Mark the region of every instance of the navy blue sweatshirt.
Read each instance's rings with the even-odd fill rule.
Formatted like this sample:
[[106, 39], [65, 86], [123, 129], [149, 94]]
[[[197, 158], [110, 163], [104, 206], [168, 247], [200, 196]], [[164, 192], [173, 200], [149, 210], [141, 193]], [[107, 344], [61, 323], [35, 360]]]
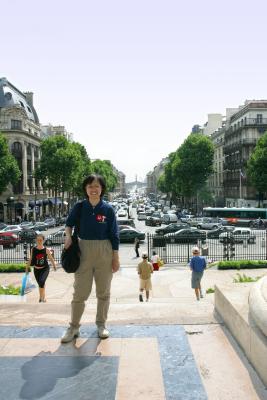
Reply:
[[[102, 200], [101, 200], [94, 208], [88, 200], [83, 200], [82, 204], [79, 237], [85, 240], [110, 240], [113, 250], [119, 250], [119, 234], [117, 222], [115, 214], [113, 209], [111, 205]], [[72, 209], [67, 219], [66, 224], [67, 227], [74, 227], [77, 219], [77, 215], [79, 204], [80, 203], [76, 203]]]

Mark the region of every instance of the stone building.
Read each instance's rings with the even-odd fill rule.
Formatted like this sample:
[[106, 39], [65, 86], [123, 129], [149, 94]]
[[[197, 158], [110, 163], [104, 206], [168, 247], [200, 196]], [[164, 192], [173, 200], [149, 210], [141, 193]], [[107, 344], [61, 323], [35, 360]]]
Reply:
[[159, 191], [157, 187], [157, 182], [159, 178], [164, 172], [164, 168], [166, 164], [167, 164], [169, 160], [167, 156], [166, 158], [162, 159], [153, 169], [153, 170], [147, 173], [146, 177], [147, 185], [146, 192], [148, 196], [152, 196], [150, 195], [152, 194], [157, 198], [159, 194]]
[[[0, 195], [0, 221], [13, 223], [22, 219], [37, 219], [51, 212], [53, 198], [49, 198], [49, 193], [45, 192], [42, 187], [41, 181], [37, 181], [34, 177], [34, 172], [40, 160], [40, 156], [41, 130], [38, 116], [33, 104], [33, 92], [22, 92], [5, 78], [0, 78], [0, 132], [4, 134], [7, 139], [9, 148], [11, 152], [16, 159], [21, 172], [20, 180], [14, 185], [10, 184], [5, 192]], [[60, 201], [58, 198], [58, 208]]]
[[[259, 139], [267, 129], [267, 100], [253, 100], [246, 101], [244, 105], [240, 107], [229, 119], [229, 123], [225, 130], [224, 141], [224, 191], [226, 206], [231, 207], [238, 206], [249, 207], [258, 206], [259, 199], [259, 195], [256, 190], [249, 182], [246, 172], [247, 162]], [[262, 198], [265, 207], [267, 201]]]

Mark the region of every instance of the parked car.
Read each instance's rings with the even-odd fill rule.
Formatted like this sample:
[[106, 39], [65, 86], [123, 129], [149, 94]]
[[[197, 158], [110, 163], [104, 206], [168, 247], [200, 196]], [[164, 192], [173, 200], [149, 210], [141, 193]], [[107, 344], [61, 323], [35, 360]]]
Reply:
[[19, 243], [19, 237], [17, 233], [11, 232], [0, 232], [0, 245], [1, 245], [5, 248], [15, 248]]
[[229, 232], [233, 230], [235, 228], [231, 226], [221, 226], [216, 229], [212, 230], [208, 232], [207, 233], [207, 238], [210, 239], [219, 239], [219, 235], [224, 232]]
[[119, 209], [117, 213], [118, 217], [127, 217], [127, 211], [124, 209]]
[[23, 229], [19, 226], [21, 225], [8, 225], [0, 231], [1, 232], [10, 232], [17, 233], [21, 231]]
[[0, 231], [4, 229], [7, 225], [4, 223], [0, 223]]
[[197, 227], [199, 229], [215, 229], [221, 226], [221, 224], [218, 219], [207, 218], [203, 217], [201, 221], [198, 222]]
[[117, 223], [119, 226], [122, 225], [128, 225], [134, 228], [135, 228], [135, 226], [134, 219], [130, 218], [117, 218]]
[[156, 229], [156, 234], [161, 235], [162, 235], [169, 233], [173, 233], [182, 229], [186, 229], [188, 228], [188, 224], [184, 223], [172, 223], [168, 225], [167, 226], [162, 228]]
[[57, 226], [64, 225], [65, 225], [67, 217], [60, 216], [62, 217], [58, 217], [57, 216], [56, 221]]
[[48, 225], [46, 223], [42, 222], [37, 222], [33, 225], [32, 225], [31, 229], [41, 231], [46, 231], [48, 229]]
[[127, 229], [126, 228], [119, 231], [120, 242], [134, 242], [134, 241], [136, 237], [140, 240], [145, 240], [145, 233], [133, 228]]
[[162, 220], [161, 222], [161, 218], [156, 217], [152, 216], [147, 216], [146, 220], [145, 221], [145, 225], [150, 226], [161, 226]]
[[254, 232], [249, 228], [236, 228], [229, 232], [224, 232], [219, 235], [219, 241], [222, 243], [234, 242], [235, 243], [244, 243], [245, 240], [248, 243], [254, 244], [256, 240], [256, 236]]
[[194, 217], [194, 215], [190, 214], [183, 214], [180, 219], [182, 223], [183, 222], [188, 222], [188, 220], [192, 220]]
[[146, 220], [147, 217], [145, 212], [143, 210], [141, 213], [141, 210], [138, 214], [137, 220], [138, 219], [139, 221], [143, 220]]
[[178, 221], [178, 218], [176, 214], [172, 213], [165, 213], [167, 214], [163, 214], [162, 221], [163, 224], [167, 224], [174, 223]]
[[54, 218], [46, 218], [44, 221], [45, 225], [46, 223], [49, 228], [56, 227], [56, 219]]
[[48, 235], [46, 239], [45, 240], [44, 244], [47, 246], [55, 245], [64, 244], [65, 240], [65, 228], [63, 228], [58, 231], [54, 233]]
[[40, 232], [32, 229], [24, 229], [18, 234], [20, 242], [27, 243], [33, 243], [35, 241], [36, 237]]
[[33, 226], [34, 223], [31, 221], [24, 221], [20, 223], [20, 227], [23, 229], [27, 229], [32, 226]]
[[166, 240], [166, 243], [192, 243], [196, 244], [199, 240], [203, 241], [206, 240], [206, 232], [204, 231], [199, 230], [195, 229], [183, 229], [173, 233], [169, 233], [165, 235], [164, 236]]

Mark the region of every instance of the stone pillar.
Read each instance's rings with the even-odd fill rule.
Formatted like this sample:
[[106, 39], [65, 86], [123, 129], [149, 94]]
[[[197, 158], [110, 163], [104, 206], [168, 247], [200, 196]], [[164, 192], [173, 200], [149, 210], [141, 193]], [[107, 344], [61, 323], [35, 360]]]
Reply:
[[31, 145], [31, 166], [32, 182], [32, 190], [35, 195], [36, 185], [35, 187], [36, 183], [36, 179], [33, 176], [35, 168], [34, 162], [35, 160], [34, 151], [34, 147], [35, 146]]
[[22, 163], [23, 181], [23, 192], [24, 194], [28, 194], [29, 190], [28, 183], [27, 166], [27, 142], [21, 143], [22, 145]]

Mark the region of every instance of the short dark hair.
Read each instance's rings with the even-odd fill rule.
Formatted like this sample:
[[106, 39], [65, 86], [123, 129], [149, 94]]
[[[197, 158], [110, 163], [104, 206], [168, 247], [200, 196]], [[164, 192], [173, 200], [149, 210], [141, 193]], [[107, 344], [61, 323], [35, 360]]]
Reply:
[[106, 184], [104, 179], [103, 176], [102, 176], [98, 174], [90, 174], [90, 175], [86, 177], [83, 181], [82, 186], [83, 191], [86, 197], [88, 198], [87, 192], [86, 191], [86, 187], [87, 185], [92, 183], [95, 179], [100, 185], [102, 190], [101, 189], [101, 193], [100, 197], [103, 197], [106, 191]]

